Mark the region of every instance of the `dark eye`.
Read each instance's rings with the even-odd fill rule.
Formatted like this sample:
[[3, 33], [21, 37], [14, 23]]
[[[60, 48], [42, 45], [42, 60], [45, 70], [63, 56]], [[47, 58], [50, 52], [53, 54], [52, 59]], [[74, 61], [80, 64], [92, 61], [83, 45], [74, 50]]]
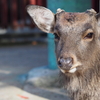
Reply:
[[55, 39], [55, 41], [57, 41], [61, 38], [57, 35], [59, 34], [54, 33]]
[[83, 38], [86, 39], [91, 39], [93, 37], [93, 33], [91, 33], [93, 32], [89, 33]]

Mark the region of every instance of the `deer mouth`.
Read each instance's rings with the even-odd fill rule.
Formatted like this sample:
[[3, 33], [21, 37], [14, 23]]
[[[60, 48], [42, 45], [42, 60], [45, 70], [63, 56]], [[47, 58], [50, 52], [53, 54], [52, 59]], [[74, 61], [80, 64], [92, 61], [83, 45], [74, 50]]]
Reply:
[[76, 64], [72, 64], [74, 65], [68, 70], [64, 69], [60, 67], [59, 67], [62, 73], [75, 73], [78, 69], [78, 67], [82, 66], [82, 64], [78, 62]]
[[75, 73], [77, 70], [77, 68], [73, 68], [69, 70], [67, 70], [60, 68], [61, 72], [64, 73]]
[[77, 68], [73, 68], [68, 71], [70, 73], [75, 73], [77, 70]]

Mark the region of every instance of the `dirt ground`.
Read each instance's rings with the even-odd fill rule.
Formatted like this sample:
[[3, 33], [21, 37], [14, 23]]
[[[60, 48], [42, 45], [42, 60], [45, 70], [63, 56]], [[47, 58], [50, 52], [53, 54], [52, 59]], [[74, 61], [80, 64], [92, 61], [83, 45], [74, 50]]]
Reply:
[[25, 45], [23, 46], [12, 46], [0, 47], [0, 100], [68, 100], [68, 99], [64, 90], [62, 89], [51, 87], [53, 88], [42, 88], [34, 87], [33, 85], [25, 83], [25, 79], [25, 78], [27, 78], [22, 76], [26, 76], [28, 72], [32, 69], [36, 67], [38, 67], [42, 66], [47, 65], [47, 46], [45, 45], [34, 46], [32, 45]]

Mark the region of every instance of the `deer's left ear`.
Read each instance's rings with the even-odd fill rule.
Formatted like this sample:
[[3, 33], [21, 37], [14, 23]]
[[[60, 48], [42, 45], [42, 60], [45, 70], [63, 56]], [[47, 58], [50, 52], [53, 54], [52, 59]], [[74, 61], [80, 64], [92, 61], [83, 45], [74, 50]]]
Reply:
[[98, 22], [98, 26], [100, 26], [100, 14], [99, 12], [96, 16], [97, 22]]
[[27, 11], [37, 26], [43, 31], [47, 33], [53, 33], [54, 32], [54, 28], [55, 18], [53, 13], [48, 9], [44, 7], [40, 6], [33, 5], [29, 5], [27, 8]]

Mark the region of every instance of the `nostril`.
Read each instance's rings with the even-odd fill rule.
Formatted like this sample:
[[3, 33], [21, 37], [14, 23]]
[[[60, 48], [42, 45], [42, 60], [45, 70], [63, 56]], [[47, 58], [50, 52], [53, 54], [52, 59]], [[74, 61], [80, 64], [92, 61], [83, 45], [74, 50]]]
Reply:
[[62, 58], [61, 60], [60, 58], [60, 63], [64, 63], [65, 61], [66, 60]]
[[65, 59], [65, 63], [68, 64], [73, 63], [73, 58], [71, 57], [69, 57]]
[[58, 66], [62, 67], [61, 66], [61, 62], [59, 61], [58, 61]]
[[58, 65], [61, 66], [62, 65], [61, 58], [58, 62]]
[[63, 57], [62, 59], [61, 57], [59, 61], [58, 60], [58, 65], [61, 67], [63, 65], [64, 61]]

